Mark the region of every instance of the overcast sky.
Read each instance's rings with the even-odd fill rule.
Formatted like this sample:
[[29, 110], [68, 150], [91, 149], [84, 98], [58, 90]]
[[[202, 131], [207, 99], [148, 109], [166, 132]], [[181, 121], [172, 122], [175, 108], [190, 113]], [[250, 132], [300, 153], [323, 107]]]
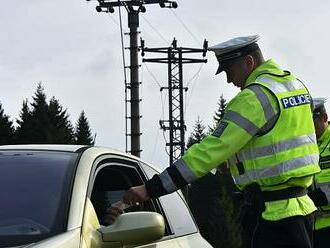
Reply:
[[[85, 110], [93, 132], [97, 134], [96, 145], [107, 146], [125, 151], [124, 86], [118, 8], [114, 14], [100, 13], [95, 12], [96, 1], [87, 2], [82, 0], [20, 0], [18, 1], [3, 1], [0, 10], [0, 74], [1, 92], [0, 99], [6, 114], [10, 115], [13, 121], [18, 118], [23, 99], [28, 98], [30, 102], [38, 82], [42, 82], [48, 97], [55, 96], [68, 111], [71, 121], [75, 123], [81, 111]], [[177, 9], [162, 9], [157, 5], [147, 5], [147, 12], [140, 15], [140, 31], [148, 47], [169, 46], [175, 36], [179, 46], [201, 48], [205, 37], [211, 46], [236, 36], [259, 34], [261, 38], [259, 44], [266, 58], [272, 58], [285, 69], [289, 70], [306, 83], [312, 95], [326, 97], [330, 96], [329, 67], [329, 54], [330, 36], [329, 32], [330, 14], [330, 1], [284, 0], [273, 1], [261, 0], [207, 0], [203, 1], [191, 0], [179, 0]], [[141, 111], [143, 116], [141, 127], [143, 134], [141, 138], [142, 152], [141, 157], [147, 161], [163, 167], [168, 164], [168, 157], [165, 152], [163, 133], [159, 128], [158, 119], [167, 119], [167, 97], [165, 93], [161, 96], [158, 85], [167, 86], [167, 65], [142, 64], [140, 76], [143, 83], [141, 89], [142, 102]], [[207, 53], [208, 64], [202, 65], [185, 65], [184, 70], [184, 78], [185, 84], [189, 83], [189, 90], [186, 95], [185, 120], [188, 128], [186, 136], [188, 136], [194, 123], [199, 115], [205, 125], [213, 125], [212, 117], [217, 107], [217, 100], [222, 93], [226, 99], [231, 99], [238, 91], [233, 85], [227, 85], [225, 75], [215, 76], [217, 63], [213, 53]], [[127, 32], [127, 15], [123, 8], [122, 13], [125, 32]], [[126, 36], [124, 45], [128, 46], [128, 37]]]

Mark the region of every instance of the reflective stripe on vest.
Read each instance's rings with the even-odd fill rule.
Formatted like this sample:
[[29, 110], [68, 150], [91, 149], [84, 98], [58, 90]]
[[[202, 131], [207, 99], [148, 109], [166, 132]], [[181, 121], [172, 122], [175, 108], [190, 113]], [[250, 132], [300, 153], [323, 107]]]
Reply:
[[[276, 185], [284, 183], [291, 178], [308, 176], [319, 172], [319, 168], [318, 163], [319, 157], [310, 108], [310, 97], [308, 92], [304, 85], [298, 80], [286, 80], [282, 76], [278, 81], [269, 77], [262, 76], [255, 80], [255, 82], [246, 88], [252, 90], [255, 94], [262, 107], [266, 121], [266, 126], [270, 123], [274, 124], [265, 133], [261, 132], [260, 136], [254, 135], [251, 141], [247, 144], [236, 154], [229, 159], [231, 171], [235, 182], [240, 189], [244, 189], [249, 184], [256, 182], [262, 187]], [[280, 108], [280, 112], [275, 114], [270, 100], [261, 87], [264, 87], [271, 91], [276, 98]], [[255, 132], [252, 125], [244, 119], [241, 123], [236, 117], [236, 124], [251, 133], [259, 134], [260, 130]], [[278, 117], [276, 124], [274, 121], [274, 116]], [[309, 186], [302, 183], [302, 187]], [[291, 79], [294, 77], [287, 77]]]
[[267, 122], [271, 120], [275, 114], [274, 109], [273, 109], [271, 104], [270, 101], [267, 96], [262, 90], [260, 85], [252, 85], [247, 87], [249, 89], [255, 93], [262, 107], [264, 112], [265, 118]]
[[182, 159], [178, 159], [178, 160], [174, 162], [174, 166], [176, 166], [176, 167], [180, 173], [183, 178], [184, 178], [187, 183], [190, 183], [197, 179], [197, 177], [195, 175]]
[[259, 77], [258, 79], [257, 77], [257, 82], [260, 82], [265, 84], [276, 94], [284, 93], [286, 92], [305, 88], [303, 84], [297, 80], [293, 81], [288, 81], [283, 83], [279, 83], [269, 78], [265, 77]]
[[173, 192], [177, 190], [177, 188], [172, 179], [170, 175], [169, 175], [167, 170], [164, 170], [159, 176], [160, 179], [162, 183], [164, 189], [168, 192]]
[[287, 172], [291, 170], [300, 168], [312, 164], [318, 164], [319, 154], [312, 154], [302, 157], [294, 158], [294, 159], [283, 162], [269, 167], [258, 169], [254, 169], [248, 170], [242, 175], [233, 176], [233, 178], [236, 184], [240, 184], [240, 185], [255, 181], [259, 179], [270, 178], [274, 177], [279, 176], [285, 172]]
[[252, 136], [254, 136], [259, 130], [259, 129], [256, 125], [246, 118], [238, 113], [233, 111], [227, 111], [224, 116], [223, 119], [224, 120], [228, 120], [234, 123], [243, 129]]
[[309, 144], [315, 144], [316, 142], [316, 138], [315, 134], [309, 134], [311, 135], [306, 135], [282, 141], [278, 143], [269, 145], [262, 147], [257, 147], [240, 151], [239, 153], [234, 156], [231, 157], [230, 160], [231, 163], [244, 162], [244, 161], [272, 155], [276, 153], [279, 153], [286, 150], [291, 149], [297, 148], [297, 147]]

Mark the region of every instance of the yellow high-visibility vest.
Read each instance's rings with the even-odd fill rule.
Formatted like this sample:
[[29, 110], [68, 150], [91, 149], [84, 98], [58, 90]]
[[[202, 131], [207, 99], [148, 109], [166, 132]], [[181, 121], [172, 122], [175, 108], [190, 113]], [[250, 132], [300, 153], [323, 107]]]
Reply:
[[319, 149], [320, 153], [320, 164], [321, 172], [315, 175], [314, 180], [314, 184], [315, 188], [320, 188], [323, 193], [325, 194], [328, 201], [328, 205], [319, 207], [319, 211], [316, 215], [315, 230], [318, 230], [326, 227], [330, 227], [330, 203], [329, 205], [330, 199], [330, 124], [318, 140]]
[[[310, 105], [310, 96], [305, 86], [290, 73], [282, 70], [278, 66], [273, 60], [267, 60], [253, 71], [246, 81], [245, 88], [234, 97], [228, 104], [223, 118], [214, 132], [205, 138], [201, 142], [190, 147], [182, 157], [174, 163], [179, 175], [169, 174], [167, 170], [160, 174], [160, 179], [166, 192], [174, 192], [177, 188], [171, 177], [181, 178], [180, 180], [189, 183], [204, 175], [228, 159], [230, 163], [231, 172], [237, 186], [241, 189], [252, 183], [258, 183], [263, 191], [275, 191], [292, 187], [301, 187], [306, 188], [312, 184], [314, 174], [320, 171], [318, 164], [319, 157]], [[303, 196], [269, 202], [265, 202], [266, 208], [261, 217], [267, 220], [276, 220], [299, 215], [307, 215], [315, 211], [316, 207], [308, 196]]]
[[[293, 178], [303, 177], [315, 174], [319, 171], [318, 160], [319, 156], [315, 133], [310, 106], [311, 100], [309, 93], [302, 83], [289, 74], [281, 77], [273, 75], [265, 74], [259, 76], [253, 84], [248, 86], [249, 89], [257, 85], [256, 89], [264, 87], [271, 91], [276, 98], [280, 109], [280, 113], [277, 121], [271, 131], [264, 134], [254, 136], [240, 151], [230, 158], [230, 166], [232, 175], [236, 184], [240, 189], [244, 189], [248, 185], [256, 182], [260, 186], [262, 191], [272, 191], [271, 187], [282, 184]], [[265, 103], [265, 116], [269, 115], [271, 119], [274, 109], [266, 107], [271, 105]], [[306, 189], [308, 185], [301, 184]], [[264, 102], [269, 101], [265, 97]]]

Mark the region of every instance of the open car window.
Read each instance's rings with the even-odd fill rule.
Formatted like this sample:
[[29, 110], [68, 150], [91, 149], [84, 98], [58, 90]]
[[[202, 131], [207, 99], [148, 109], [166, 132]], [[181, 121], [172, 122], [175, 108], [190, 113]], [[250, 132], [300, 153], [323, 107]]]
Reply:
[[[95, 172], [95, 174], [91, 183], [90, 198], [99, 220], [100, 224], [105, 225], [104, 221], [106, 214], [106, 209], [112, 205], [112, 204], [121, 200], [124, 194], [130, 187], [140, 185], [144, 183], [145, 179], [144, 175], [139, 168], [137, 163], [133, 164], [125, 164], [125, 160], [122, 160], [120, 164], [116, 162], [114, 163], [107, 163], [99, 165]], [[158, 202], [153, 199], [142, 204], [125, 209], [125, 212], [146, 211], [156, 212], [160, 213], [164, 216], [163, 211]], [[169, 227], [166, 219], [166, 231], [165, 236], [172, 234]]]
[[[198, 230], [187, 205], [184, 199], [183, 200], [183, 195], [175, 191], [174, 193], [160, 197], [159, 200], [165, 213], [167, 219], [174, 233], [174, 235], [179, 236], [197, 232]], [[148, 165], [140, 162], [142, 168], [145, 172], [149, 178], [158, 173], [157, 171]]]

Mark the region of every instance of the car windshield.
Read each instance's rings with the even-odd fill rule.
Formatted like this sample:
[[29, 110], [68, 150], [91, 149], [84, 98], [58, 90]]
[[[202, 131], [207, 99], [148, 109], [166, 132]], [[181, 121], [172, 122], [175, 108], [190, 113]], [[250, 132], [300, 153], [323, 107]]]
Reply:
[[66, 230], [68, 208], [74, 171], [78, 154], [76, 153], [52, 151], [0, 151], [0, 197], [1, 201], [0, 210], [0, 247], [19, 245], [35, 242]]

